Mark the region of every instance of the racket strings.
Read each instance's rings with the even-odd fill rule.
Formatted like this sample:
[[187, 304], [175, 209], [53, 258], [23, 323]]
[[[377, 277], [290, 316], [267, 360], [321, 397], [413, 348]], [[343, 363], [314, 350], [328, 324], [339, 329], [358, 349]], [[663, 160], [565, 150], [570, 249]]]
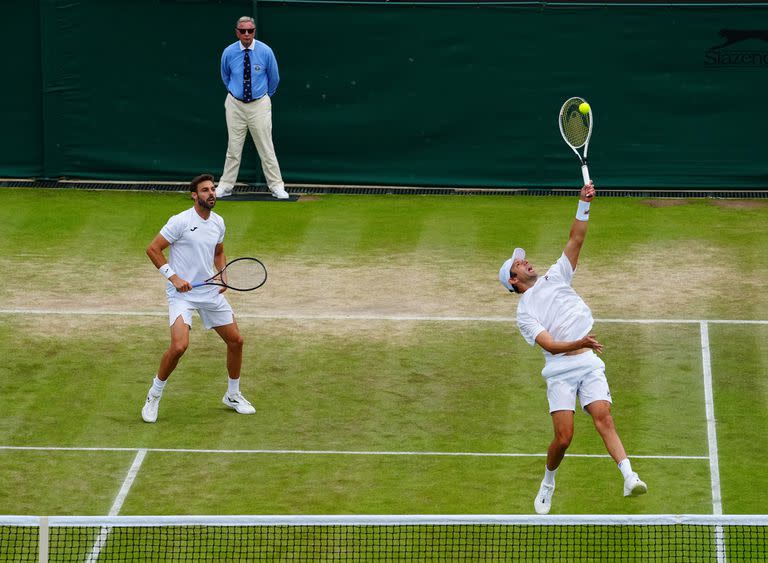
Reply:
[[241, 259], [231, 263], [221, 272], [221, 282], [233, 289], [244, 290], [252, 289], [262, 285], [266, 278], [266, 269], [259, 261], [252, 259]]
[[591, 114], [582, 114], [579, 110], [579, 105], [584, 101], [579, 98], [573, 98], [564, 105], [560, 115], [562, 133], [566, 141], [575, 148], [579, 148], [585, 144], [589, 137]]

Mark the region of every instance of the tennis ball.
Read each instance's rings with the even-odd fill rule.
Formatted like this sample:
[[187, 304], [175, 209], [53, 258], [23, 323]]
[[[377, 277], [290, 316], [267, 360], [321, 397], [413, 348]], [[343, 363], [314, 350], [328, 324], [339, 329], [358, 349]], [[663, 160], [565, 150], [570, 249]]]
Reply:
[[579, 108], [578, 108], [581, 113], [585, 115], [589, 113], [591, 108], [589, 104], [586, 102], [582, 102], [579, 106]]

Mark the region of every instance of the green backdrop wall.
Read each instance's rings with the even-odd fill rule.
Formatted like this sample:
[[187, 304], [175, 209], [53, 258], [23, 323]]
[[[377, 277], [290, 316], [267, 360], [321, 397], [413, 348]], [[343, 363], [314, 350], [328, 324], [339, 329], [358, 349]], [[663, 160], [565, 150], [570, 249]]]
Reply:
[[[275, 50], [283, 80], [273, 101], [274, 142], [287, 182], [475, 186], [572, 186], [581, 179], [576, 158], [560, 138], [556, 115], [563, 100], [575, 94], [590, 100], [595, 116], [595, 130], [590, 148], [590, 169], [601, 187], [767, 188], [768, 184], [765, 101], [768, 90], [768, 7], [756, 5], [483, 4], [329, 3], [227, 0], [4, 0], [0, 25], [4, 55], [2, 59], [0, 174], [5, 177], [100, 178], [127, 180], [186, 180], [200, 171], [221, 172], [225, 153], [224, 89], [219, 76], [220, 51], [235, 39], [233, 25], [239, 15], [256, 14], [259, 37]], [[258, 181], [262, 175], [254, 147], [247, 144], [240, 181]]]

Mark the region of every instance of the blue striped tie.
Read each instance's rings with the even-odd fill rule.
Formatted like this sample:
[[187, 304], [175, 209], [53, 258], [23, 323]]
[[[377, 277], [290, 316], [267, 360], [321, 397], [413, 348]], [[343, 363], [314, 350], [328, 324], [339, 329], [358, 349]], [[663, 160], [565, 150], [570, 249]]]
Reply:
[[244, 74], [243, 97], [243, 101], [248, 102], [252, 101], [251, 80], [251, 67], [250, 60], [249, 49], [245, 49], [244, 54]]

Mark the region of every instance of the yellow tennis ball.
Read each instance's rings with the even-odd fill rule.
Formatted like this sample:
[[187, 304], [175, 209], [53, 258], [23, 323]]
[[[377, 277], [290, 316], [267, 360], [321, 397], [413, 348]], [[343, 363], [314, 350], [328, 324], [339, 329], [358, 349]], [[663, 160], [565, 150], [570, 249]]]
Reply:
[[582, 102], [579, 106], [579, 108], [578, 108], [581, 113], [585, 115], [589, 113], [591, 108], [589, 104], [586, 102]]

